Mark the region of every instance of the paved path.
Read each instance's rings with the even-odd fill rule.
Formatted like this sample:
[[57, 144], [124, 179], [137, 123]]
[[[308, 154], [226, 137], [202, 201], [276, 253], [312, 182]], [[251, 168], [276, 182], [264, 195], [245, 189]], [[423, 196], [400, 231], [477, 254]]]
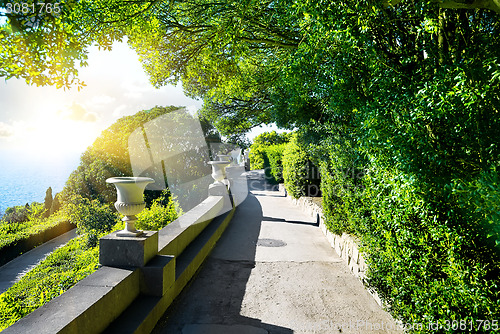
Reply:
[[74, 229], [53, 239], [21, 255], [0, 267], [0, 294], [4, 292], [20, 279], [30, 270], [49, 255], [53, 250], [63, 245], [76, 236], [76, 229]]
[[192, 283], [185, 289], [164, 315], [153, 332], [157, 334], [195, 334], [336, 333], [402, 333], [389, 328], [398, 328], [387, 312], [383, 311], [364, 288], [361, 282], [352, 275], [345, 264], [335, 253], [320, 230], [309, 217], [265, 183], [261, 173], [251, 172], [249, 178], [251, 193], [238, 208], [232, 221], [215, 248]]

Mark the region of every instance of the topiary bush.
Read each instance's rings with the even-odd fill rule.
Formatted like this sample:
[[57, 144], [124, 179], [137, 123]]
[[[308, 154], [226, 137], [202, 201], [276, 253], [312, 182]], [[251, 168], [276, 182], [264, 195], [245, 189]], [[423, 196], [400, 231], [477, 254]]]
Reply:
[[[268, 148], [276, 146], [281, 147], [280, 145], [288, 143], [290, 139], [291, 133], [278, 133], [275, 131], [271, 132], [265, 132], [255, 137], [250, 149], [249, 160], [250, 158], [250, 169], [254, 170], [259, 169], [264, 169], [268, 167], [271, 167], [268, 152]], [[273, 154], [275, 158], [272, 159], [277, 159], [275, 149], [272, 149], [271, 154]], [[276, 174], [279, 178], [279, 174], [277, 170]], [[271, 175], [270, 170], [268, 173], [269, 177]]]
[[273, 183], [284, 183], [283, 174], [283, 162], [282, 162], [285, 149], [288, 144], [280, 144], [268, 146], [265, 150], [265, 155], [269, 163], [268, 169], [266, 172], [266, 176], [268, 173], [272, 178]]

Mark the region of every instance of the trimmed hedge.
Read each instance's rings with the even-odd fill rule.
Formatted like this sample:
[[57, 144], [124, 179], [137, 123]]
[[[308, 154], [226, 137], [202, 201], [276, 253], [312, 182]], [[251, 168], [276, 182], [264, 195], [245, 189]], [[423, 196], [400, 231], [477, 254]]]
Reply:
[[302, 196], [321, 196], [319, 170], [313, 163], [310, 156], [300, 144], [297, 134], [293, 134], [284, 151], [283, 160], [283, 174], [284, 184], [288, 194], [294, 198], [298, 198]]
[[445, 330], [446, 326], [454, 321], [459, 325], [466, 322], [468, 330], [473, 323], [474, 332], [492, 332], [483, 327], [479, 331], [479, 321], [500, 319], [500, 272], [498, 259], [492, 249], [485, 244], [483, 238], [476, 228], [458, 217], [451, 219], [434, 210], [417, 189], [415, 181], [394, 169], [380, 169], [368, 174], [364, 179], [366, 188], [362, 196], [365, 209], [369, 210], [370, 216], [357, 221], [355, 234], [362, 240], [367, 257], [369, 284], [376, 287], [380, 295], [390, 304], [392, 314], [406, 323], [424, 323], [424, 329], [413, 331], [417, 333], [428, 333], [427, 326], [432, 323], [442, 326], [442, 333], [454, 333], [454, 329]]
[[37, 246], [74, 228], [76, 226], [66, 221], [68, 220], [57, 213], [47, 218], [41, 218], [37, 216], [28, 215], [25, 221], [19, 222], [14, 222], [0, 221], [0, 265], [5, 264], [19, 255], [32, 249]]

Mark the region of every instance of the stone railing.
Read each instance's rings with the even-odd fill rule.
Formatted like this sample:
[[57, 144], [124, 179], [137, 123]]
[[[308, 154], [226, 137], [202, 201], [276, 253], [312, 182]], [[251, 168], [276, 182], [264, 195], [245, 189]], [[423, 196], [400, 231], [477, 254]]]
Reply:
[[[158, 232], [146, 231], [141, 237], [116, 237], [116, 231], [100, 240], [100, 268], [64, 293], [28, 315], [3, 331], [4, 334], [18, 333], [150, 333], [165, 311], [194, 275], [215, 245], [232, 218], [235, 208], [232, 203], [240, 203], [244, 198], [239, 188], [239, 195], [231, 196], [227, 193], [208, 196], [204, 201]], [[236, 178], [230, 182], [235, 184], [247, 182]]]
[[[286, 197], [294, 204], [299, 207], [305, 212], [315, 219], [318, 225], [334, 250], [338, 256], [342, 258], [347, 265], [353, 275], [357, 277], [367, 286], [365, 281], [366, 263], [362, 253], [355, 238], [347, 233], [341, 234], [343, 235], [335, 234], [328, 230], [324, 222], [323, 213], [322, 208], [313, 201], [311, 197], [300, 197], [299, 199], [295, 199], [290, 196]], [[370, 288], [366, 288], [380, 306], [384, 306], [383, 302], [376, 292]], [[280, 193], [285, 196], [287, 195], [285, 187], [280, 183], [279, 188]]]

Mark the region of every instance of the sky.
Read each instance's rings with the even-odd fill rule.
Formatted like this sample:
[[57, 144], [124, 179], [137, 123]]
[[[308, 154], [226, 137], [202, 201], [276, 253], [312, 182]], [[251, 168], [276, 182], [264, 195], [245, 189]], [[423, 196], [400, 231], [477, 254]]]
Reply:
[[115, 43], [112, 51], [101, 51], [94, 47], [89, 51], [88, 66], [79, 70], [79, 77], [88, 85], [79, 91], [75, 88], [67, 90], [50, 87], [27, 86], [23, 80], [14, 79], [0, 80], [0, 149], [18, 150], [35, 154], [48, 151], [44, 148], [51, 147], [66, 152], [74, 151], [83, 152], [101, 132], [120, 117], [134, 114], [140, 110], [149, 109], [155, 106], [165, 106], [169, 105], [184, 106], [193, 111], [201, 108], [202, 102], [188, 98], [184, 95], [180, 86], [168, 86], [157, 89], [152, 86], [143, 70], [136, 54], [124, 43]]
[[[101, 132], [121, 117], [134, 114], [139, 111], [157, 106], [185, 106], [191, 111], [195, 111], [202, 107], [202, 101], [190, 99], [184, 95], [181, 86], [165, 86], [159, 89], [153, 87], [143, 69], [136, 54], [123, 42], [113, 44], [112, 51], [99, 50], [95, 47], [90, 49], [87, 66], [79, 70], [79, 78], [87, 84], [80, 92], [75, 88], [67, 90], [50, 87], [42, 87], [30, 86], [18, 79], [0, 80], [0, 150], [4, 151], [8, 150], [31, 155], [42, 155], [48, 159], [53, 159], [53, 155], [81, 153], [88, 147]], [[273, 127], [258, 127], [247, 136], [251, 138], [262, 132], [277, 129]]]

